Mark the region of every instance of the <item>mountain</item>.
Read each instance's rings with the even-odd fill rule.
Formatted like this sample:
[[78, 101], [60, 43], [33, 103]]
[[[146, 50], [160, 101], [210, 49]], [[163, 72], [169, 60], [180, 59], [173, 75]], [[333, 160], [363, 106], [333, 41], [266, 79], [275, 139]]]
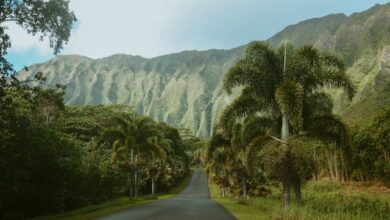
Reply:
[[[234, 62], [243, 55], [246, 45], [229, 50], [188, 51], [147, 59], [139, 56], [121, 55], [115, 55], [100, 59], [93, 59], [76, 55], [59, 56], [45, 63], [32, 65], [27, 72], [20, 72], [17, 76], [21, 79], [29, 78], [38, 71], [46, 73], [48, 85], [62, 84], [67, 86], [65, 98], [66, 103], [72, 105], [119, 104], [129, 104], [135, 107], [136, 111], [168, 123], [174, 126], [190, 128], [197, 136], [206, 137], [211, 133], [213, 126], [224, 106], [233, 99], [224, 94], [221, 87], [223, 75]], [[341, 56], [347, 65], [349, 74], [356, 86], [358, 93], [352, 102], [346, 101], [345, 96], [341, 91], [328, 90], [335, 99], [335, 112], [342, 115], [347, 121], [355, 121], [373, 114], [385, 106], [390, 106], [390, 3], [383, 5], [377, 5], [365, 11], [347, 16], [343, 14], [334, 14], [319, 18], [310, 19], [287, 27], [266, 41], [271, 45], [276, 47], [280, 42], [287, 40], [296, 45], [312, 44], [320, 49], [333, 51]]]
[[65, 103], [73, 105], [119, 104], [129, 104], [135, 107], [138, 113], [151, 116], [157, 120], [164, 121], [175, 126], [190, 128], [198, 136], [208, 136], [215, 120], [225, 103], [226, 98], [221, 89], [221, 79], [231, 64], [243, 54], [245, 48], [241, 47], [231, 50], [189, 51], [148, 59], [137, 56], [123, 55], [115, 55], [100, 59], [91, 59], [86, 57], [75, 55], [59, 56], [45, 63], [32, 65], [27, 72], [22, 72], [17, 76], [21, 79], [27, 79], [37, 72], [46, 73], [48, 85], [62, 84], [67, 86], [65, 98]]
[[320, 49], [334, 51], [342, 56], [348, 68], [348, 73], [352, 79], [357, 89], [357, 94], [352, 102], [347, 102], [342, 91], [330, 91], [335, 99], [335, 112], [342, 115], [348, 121], [358, 121], [370, 116], [386, 106], [390, 106], [390, 3], [383, 5], [377, 5], [365, 11], [359, 13], [355, 13], [348, 17], [342, 14], [334, 14], [301, 22], [297, 24], [289, 26], [268, 40], [273, 47], [285, 39], [296, 45], [312, 44]]

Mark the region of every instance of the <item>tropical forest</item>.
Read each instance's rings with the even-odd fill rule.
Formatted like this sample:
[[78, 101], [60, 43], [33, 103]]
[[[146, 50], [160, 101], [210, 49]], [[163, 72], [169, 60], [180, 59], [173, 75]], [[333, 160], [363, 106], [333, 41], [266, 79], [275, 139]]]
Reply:
[[207, 0], [130, 0], [99, 1], [87, 0], [1, 0], [0, 5], [0, 220], [71, 220], [174, 219], [231, 220], [390, 220], [390, 2], [376, 0], [337, 1], [281, 0], [269, 1]]

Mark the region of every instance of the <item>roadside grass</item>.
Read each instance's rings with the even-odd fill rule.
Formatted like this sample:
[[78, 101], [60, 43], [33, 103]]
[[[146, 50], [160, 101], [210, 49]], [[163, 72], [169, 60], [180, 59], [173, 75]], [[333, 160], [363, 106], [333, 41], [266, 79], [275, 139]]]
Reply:
[[157, 201], [172, 198], [185, 189], [191, 179], [193, 170], [191, 170], [188, 176], [178, 183], [178, 185], [171, 189], [169, 192], [165, 193], [158, 194], [154, 196], [147, 195], [143, 196], [131, 201], [126, 197], [122, 197], [103, 203], [89, 206], [85, 207], [63, 214], [46, 216], [36, 217], [30, 220], [87, 220], [94, 219], [108, 215], [112, 213], [134, 207], [151, 203]]
[[215, 184], [210, 183], [210, 194], [212, 199], [222, 205], [239, 220], [260, 220], [264, 219], [269, 220], [275, 219], [280, 220], [310, 220], [314, 219], [319, 220], [326, 220], [330, 219], [335, 220], [386, 220], [390, 219], [390, 192], [384, 188], [384, 190], [372, 190], [373, 187], [354, 184], [342, 184], [324, 180], [319, 181], [311, 181], [305, 185], [302, 191], [304, 200], [302, 206], [291, 205], [290, 209], [286, 212], [282, 211], [281, 202], [281, 193], [279, 188], [275, 187], [271, 187], [273, 193], [271, 197], [252, 198], [248, 200], [244, 200], [232, 198], [220, 198], [219, 189]]

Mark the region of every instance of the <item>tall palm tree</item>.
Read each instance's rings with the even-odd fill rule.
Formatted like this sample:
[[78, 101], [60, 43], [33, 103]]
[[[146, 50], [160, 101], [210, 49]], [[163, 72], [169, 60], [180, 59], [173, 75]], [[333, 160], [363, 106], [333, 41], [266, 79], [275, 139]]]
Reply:
[[311, 46], [304, 46], [295, 50], [291, 45], [286, 45], [275, 50], [271, 49], [266, 43], [256, 41], [249, 44], [244, 57], [236, 62], [229, 70], [225, 76], [223, 83], [224, 90], [230, 95], [234, 87], [242, 87], [241, 95], [226, 107], [220, 118], [220, 126], [226, 136], [231, 137], [232, 133], [232, 128], [237, 119], [250, 115], [261, 115], [279, 122], [279, 135], [267, 134], [274, 139], [279, 141], [284, 149], [285, 155], [282, 163], [283, 203], [285, 210], [289, 207], [290, 200], [291, 170], [291, 155], [289, 141], [290, 137], [308, 132], [314, 122], [309, 119], [305, 107], [309, 105], [309, 100], [325, 87], [330, 87], [344, 89], [350, 99], [354, 96], [355, 90], [350, 80], [346, 75], [343, 63], [335, 55], [323, 53]]
[[156, 182], [158, 176], [159, 170], [156, 164], [156, 157], [158, 157], [163, 165], [165, 163], [164, 162], [167, 158], [168, 154], [172, 152], [171, 149], [171, 140], [162, 138], [159, 138], [158, 136], [154, 136], [147, 139], [148, 142], [150, 147], [149, 152], [152, 158], [151, 164], [151, 168], [149, 169], [149, 173], [151, 180], [151, 194], [153, 195], [155, 194]]
[[221, 197], [225, 197], [228, 193], [229, 177], [228, 178], [229, 172], [229, 164], [232, 160], [232, 154], [230, 146], [230, 140], [226, 139], [225, 137], [218, 132], [215, 132], [211, 139], [210, 139], [206, 154], [208, 162], [206, 168], [208, 174], [214, 174], [213, 178], [216, 183], [219, 184], [221, 191]]
[[113, 120], [116, 126], [112, 128], [105, 131], [103, 135], [111, 141], [113, 150], [112, 153], [112, 162], [114, 166], [120, 166], [120, 168], [128, 172], [129, 176], [129, 199], [132, 199], [133, 197], [137, 197], [138, 191], [137, 187], [138, 177], [138, 154], [142, 146], [148, 146], [147, 139], [155, 134], [155, 130], [151, 127], [152, 120], [146, 117], [135, 117], [127, 119], [127, 120], [116, 116]]

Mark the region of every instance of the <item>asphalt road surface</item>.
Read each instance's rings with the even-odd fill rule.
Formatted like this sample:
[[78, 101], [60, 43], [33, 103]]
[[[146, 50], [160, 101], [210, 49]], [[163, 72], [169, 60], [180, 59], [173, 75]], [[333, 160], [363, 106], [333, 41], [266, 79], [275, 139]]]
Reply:
[[210, 199], [206, 175], [201, 169], [195, 169], [192, 178], [186, 189], [175, 197], [170, 199], [159, 201], [145, 205], [132, 208], [111, 214], [99, 219], [102, 220], [125, 220], [129, 219], [142, 220], [156, 219], [161, 220], [217, 220], [230, 220], [235, 218], [221, 206]]

